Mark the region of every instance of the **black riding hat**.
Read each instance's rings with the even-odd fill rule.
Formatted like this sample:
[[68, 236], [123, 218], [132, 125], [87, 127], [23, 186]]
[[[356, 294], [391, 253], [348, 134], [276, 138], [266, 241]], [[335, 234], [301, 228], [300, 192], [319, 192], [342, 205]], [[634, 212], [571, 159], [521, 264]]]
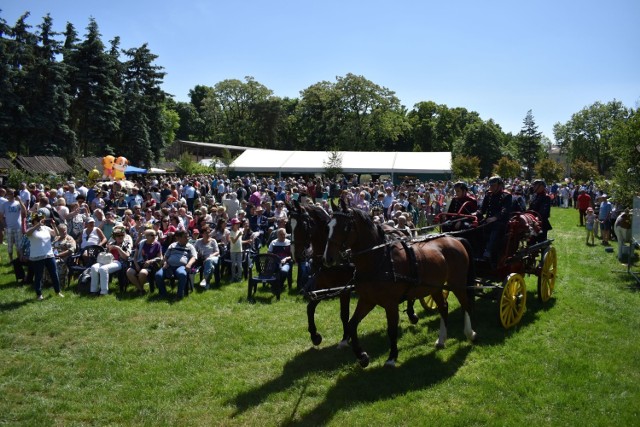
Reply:
[[499, 176], [496, 175], [496, 176], [491, 177], [488, 182], [490, 183], [488, 184], [492, 184], [496, 183], [500, 184], [504, 184], [504, 183], [503, 179]]

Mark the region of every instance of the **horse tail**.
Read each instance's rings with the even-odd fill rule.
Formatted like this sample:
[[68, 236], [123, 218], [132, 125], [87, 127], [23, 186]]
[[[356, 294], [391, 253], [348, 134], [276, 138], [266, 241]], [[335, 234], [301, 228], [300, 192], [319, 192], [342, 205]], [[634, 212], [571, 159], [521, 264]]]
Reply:
[[467, 239], [460, 237], [456, 238], [461, 242], [465, 249], [467, 253], [469, 261], [467, 275], [466, 289], [467, 293], [467, 297], [469, 301], [470, 307], [472, 307], [475, 299], [475, 289], [474, 291], [475, 284], [476, 270], [474, 254], [473, 249], [470, 243]]

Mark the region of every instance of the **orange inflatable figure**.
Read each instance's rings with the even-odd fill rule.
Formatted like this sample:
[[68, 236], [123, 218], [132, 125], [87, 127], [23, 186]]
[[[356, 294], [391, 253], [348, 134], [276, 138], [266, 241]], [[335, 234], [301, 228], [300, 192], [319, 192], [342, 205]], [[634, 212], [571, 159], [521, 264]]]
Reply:
[[113, 177], [113, 166], [115, 161], [115, 157], [111, 155], [108, 155], [103, 157], [102, 161], [103, 171], [102, 177], [105, 179], [110, 179], [110, 181]]
[[114, 179], [115, 181], [124, 180], [125, 178], [125, 171], [126, 167], [129, 162], [128, 161], [125, 157], [120, 156], [116, 159], [114, 165], [113, 164], [114, 171], [114, 175], [113, 173]]

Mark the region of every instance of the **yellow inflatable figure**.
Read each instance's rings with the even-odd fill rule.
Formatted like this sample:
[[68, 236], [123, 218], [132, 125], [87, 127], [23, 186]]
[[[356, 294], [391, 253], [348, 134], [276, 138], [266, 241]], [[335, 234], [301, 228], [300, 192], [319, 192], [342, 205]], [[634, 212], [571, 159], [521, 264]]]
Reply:
[[89, 187], [93, 187], [101, 176], [100, 172], [95, 168], [89, 172], [87, 176], [87, 182]]
[[126, 165], [128, 164], [128, 160], [124, 157], [121, 156], [116, 159], [114, 165], [113, 164], [114, 171], [113, 176], [115, 181], [124, 180], [125, 178], [125, 173]]
[[103, 172], [102, 177], [105, 179], [109, 179], [109, 180], [113, 179], [113, 166], [115, 161], [115, 157], [111, 155], [108, 155], [103, 157], [102, 162], [103, 168]]

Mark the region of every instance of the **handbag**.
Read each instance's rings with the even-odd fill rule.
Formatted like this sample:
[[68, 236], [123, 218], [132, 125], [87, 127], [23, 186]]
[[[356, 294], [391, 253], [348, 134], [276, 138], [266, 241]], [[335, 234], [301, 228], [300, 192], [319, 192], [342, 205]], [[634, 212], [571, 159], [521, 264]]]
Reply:
[[97, 261], [100, 265], [104, 265], [108, 264], [113, 263], [115, 259], [113, 255], [111, 253], [107, 252], [100, 252], [97, 257]]

